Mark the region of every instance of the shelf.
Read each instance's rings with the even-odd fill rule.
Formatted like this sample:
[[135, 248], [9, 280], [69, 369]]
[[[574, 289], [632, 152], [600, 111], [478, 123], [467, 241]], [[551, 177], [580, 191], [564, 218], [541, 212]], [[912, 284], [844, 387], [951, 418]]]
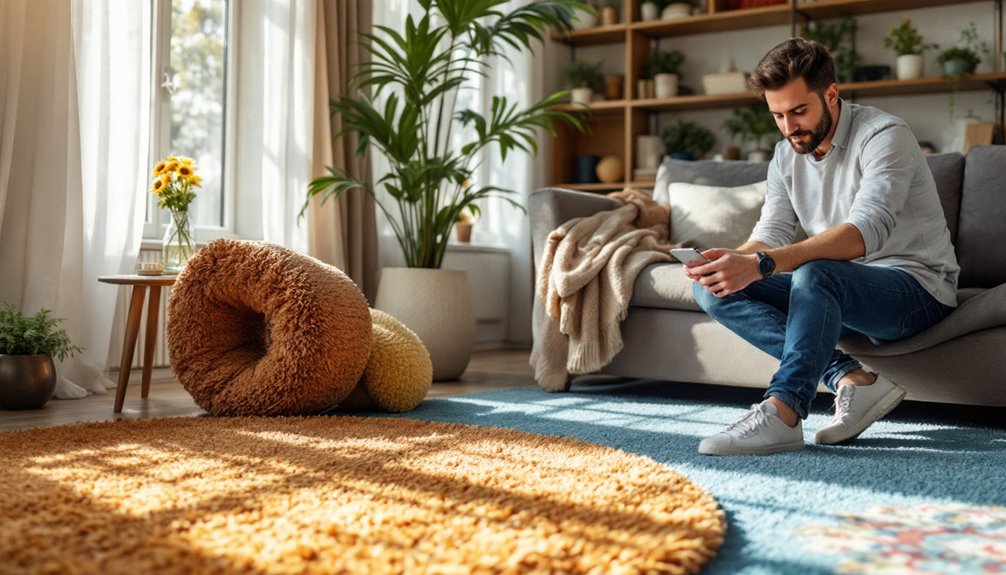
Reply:
[[630, 25], [630, 30], [655, 38], [670, 36], [692, 35], [779, 25], [788, 25], [790, 20], [790, 7], [787, 3], [763, 7], [696, 15], [670, 20], [657, 20], [645, 22], [635, 22]]
[[552, 39], [561, 42], [575, 46], [587, 46], [620, 43], [625, 42], [626, 23], [604, 26], [600, 26], [578, 30], [574, 30], [561, 34], [552, 33]]
[[813, 20], [818, 20], [860, 15], [871, 14], [949, 5], [972, 3], [976, 0], [818, 0], [814, 2], [801, 2], [797, 8], [798, 13]]
[[[839, 84], [840, 93], [843, 97], [850, 96], [858, 97], [926, 94], [993, 89], [1000, 91], [1006, 90], [1006, 72], [996, 72], [971, 76], [956, 82], [937, 76], [906, 80], [888, 80]], [[746, 106], [757, 103], [762, 100], [749, 92], [730, 94], [681, 96], [667, 99], [647, 99], [630, 101], [629, 105], [633, 109], [658, 112], [665, 111], [703, 110]]]
[[955, 91], [964, 91], [985, 90], [991, 88], [1000, 91], [1006, 90], [1006, 72], [989, 73], [973, 75], [958, 81], [953, 81], [940, 76], [936, 76], [905, 80], [888, 80], [842, 84], [839, 87], [841, 95], [852, 95], [857, 97], [872, 96], [887, 96], [944, 93]]
[[576, 113], [592, 113], [596, 114], [616, 112], [622, 112], [627, 104], [624, 100], [601, 100], [599, 101], [593, 101], [586, 105], [578, 104], [562, 104], [555, 107], [556, 110], [560, 111]]

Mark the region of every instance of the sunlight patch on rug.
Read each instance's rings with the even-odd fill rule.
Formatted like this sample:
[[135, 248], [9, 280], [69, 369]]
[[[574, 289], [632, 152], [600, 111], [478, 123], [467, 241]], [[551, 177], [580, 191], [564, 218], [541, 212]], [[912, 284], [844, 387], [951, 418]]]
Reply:
[[931, 504], [908, 508], [876, 505], [860, 513], [853, 512], [837, 514], [840, 522], [834, 525], [810, 525], [797, 530], [812, 541], [804, 550], [840, 555], [841, 559], [836, 568], [837, 573], [867, 573], [879, 575], [890, 575], [982, 573], [991, 574], [1006, 573], [1006, 507]]
[[582, 441], [496, 428], [401, 419], [346, 417], [270, 418], [214, 418], [204, 417], [110, 422], [0, 433], [5, 464], [0, 470], [0, 563], [18, 572], [136, 573], [334, 573], [526, 573], [530, 572], [695, 573], [714, 556], [724, 537], [725, 517], [714, 499], [684, 476], [646, 457]]

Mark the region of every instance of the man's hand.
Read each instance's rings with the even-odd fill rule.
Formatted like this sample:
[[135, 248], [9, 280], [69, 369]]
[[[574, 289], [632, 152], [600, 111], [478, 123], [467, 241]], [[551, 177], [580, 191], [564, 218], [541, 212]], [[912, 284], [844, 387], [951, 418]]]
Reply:
[[707, 291], [720, 298], [739, 292], [755, 281], [763, 278], [758, 268], [758, 254], [740, 252], [736, 250], [713, 248], [702, 252], [705, 257], [711, 261], [706, 264], [684, 267], [685, 273], [688, 277], [702, 285]]

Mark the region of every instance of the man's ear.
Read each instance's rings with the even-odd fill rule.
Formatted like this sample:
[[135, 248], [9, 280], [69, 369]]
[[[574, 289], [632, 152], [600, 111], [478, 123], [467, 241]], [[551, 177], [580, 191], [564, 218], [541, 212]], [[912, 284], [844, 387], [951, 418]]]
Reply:
[[829, 106], [833, 106], [837, 105], [839, 94], [839, 89], [837, 83], [833, 83], [829, 85], [825, 92], [825, 99]]

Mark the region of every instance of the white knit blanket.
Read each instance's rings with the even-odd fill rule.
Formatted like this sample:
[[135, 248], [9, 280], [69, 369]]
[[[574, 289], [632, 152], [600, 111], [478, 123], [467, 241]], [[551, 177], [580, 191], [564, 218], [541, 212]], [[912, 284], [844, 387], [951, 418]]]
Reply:
[[595, 372], [610, 362], [623, 346], [619, 323], [626, 317], [635, 279], [644, 267], [652, 263], [669, 261], [669, 208], [656, 204], [638, 192], [624, 192], [613, 195], [629, 202], [619, 208], [568, 221], [550, 233], [541, 259], [535, 293], [541, 300], [545, 317], [535, 338], [530, 359], [538, 384], [548, 391], [564, 391], [570, 375]]

